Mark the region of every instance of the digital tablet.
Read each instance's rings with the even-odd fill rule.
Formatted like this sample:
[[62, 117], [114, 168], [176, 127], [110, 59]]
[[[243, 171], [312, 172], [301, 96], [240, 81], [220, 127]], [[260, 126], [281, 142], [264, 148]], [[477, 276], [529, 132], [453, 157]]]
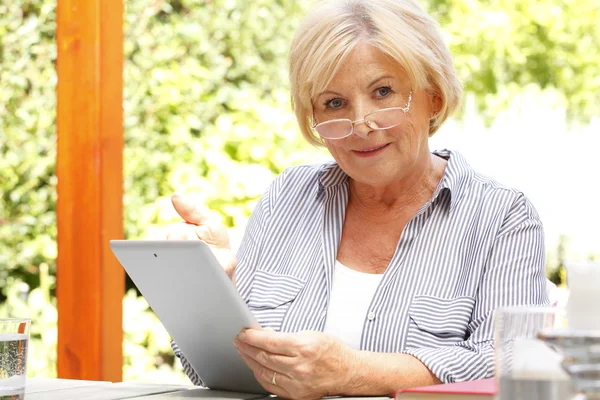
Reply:
[[119, 261], [184, 355], [208, 388], [242, 392], [267, 394], [233, 346], [233, 340], [243, 328], [261, 328], [206, 243], [198, 240], [182, 241], [154, 241], [112, 240], [109, 245]]

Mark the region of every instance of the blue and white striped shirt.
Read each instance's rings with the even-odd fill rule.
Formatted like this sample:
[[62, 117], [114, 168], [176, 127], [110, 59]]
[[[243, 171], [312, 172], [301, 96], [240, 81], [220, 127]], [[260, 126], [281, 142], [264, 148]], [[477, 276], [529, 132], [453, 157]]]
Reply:
[[[545, 254], [542, 224], [535, 209], [521, 192], [504, 186], [474, 172], [459, 153], [446, 150], [434, 153], [449, 160], [444, 175], [432, 197], [405, 226], [394, 254], [375, 293], [364, 319], [361, 347], [365, 351], [407, 353], [417, 358], [443, 382], [463, 381], [490, 377], [494, 375], [493, 312], [500, 306], [539, 304], [548, 304], [545, 286]], [[262, 326], [285, 332], [308, 330], [322, 331], [325, 324], [337, 250], [340, 240], [348, 198], [349, 178], [335, 162], [323, 164], [293, 167], [280, 174], [259, 201], [250, 219], [238, 253], [236, 276], [238, 290]], [[194, 383], [201, 384], [198, 376], [173, 343], [174, 351], [181, 357], [184, 368]]]

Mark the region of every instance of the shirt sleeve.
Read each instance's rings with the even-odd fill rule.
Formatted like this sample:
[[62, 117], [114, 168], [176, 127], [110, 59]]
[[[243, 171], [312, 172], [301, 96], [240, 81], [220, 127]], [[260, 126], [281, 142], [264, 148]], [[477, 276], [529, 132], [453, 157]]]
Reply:
[[549, 302], [546, 290], [544, 237], [542, 224], [534, 208], [524, 195], [520, 195], [514, 202], [497, 234], [493, 245], [487, 258], [472, 317], [468, 327], [468, 336], [466, 340], [445, 347], [409, 349], [403, 352], [417, 358], [434, 374], [443, 382], [447, 383], [489, 378], [494, 376], [494, 313], [497, 308], [507, 306], [547, 305]]
[[273, 210], [277, 208], [277, 204], [286, 185], [289, 179], [291, 169], [287, 169], [278, 175], [259, 200], [247, 224], [244, 235], [237, 252], [236, 281], [236, 286], [241, 296], [247, 303], [253, 283], [255, 273], [259, 265], [263, 248], [265, 244], [265, 238], [266, 227], [269, 226]]
[[[283, 178], [285, 171], [279, 175], [260, 198], [249, 220], [237, 254], [236, 279], [236, 286], [243, 299], [247, 302], [262, 245], [262, 241], [264, 228], [270, 215], [270, 210], [277, 196], [281, 189]], [[174, 341], [171, 341], [171, 346], [175, 355], [179, 358], [186, 374], [190, 379], [194, 385], [205, 386], [198, 374], [193, 368]]]
[[182, 353], [175, 341], [171, 341], [171, 347], [176, 357], [179, 358], [185, 373], [194, 385], [199, 386], [205, 386], [199, 376]]

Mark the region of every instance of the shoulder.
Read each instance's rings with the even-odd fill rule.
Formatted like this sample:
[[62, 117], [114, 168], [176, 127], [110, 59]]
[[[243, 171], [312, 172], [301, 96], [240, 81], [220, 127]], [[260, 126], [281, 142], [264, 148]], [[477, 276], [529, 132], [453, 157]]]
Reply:
[[448, 171], [451, 192], [459, 208], [466, 208], [497, 217], [505, 217], [517, 215], [527, 218], [539, 220], [538, 214], [529, 198], [521, 190], [499, 182], [493, 178], [474, 170], [460, 153], [447, 151], [449, 156]]
[[283, 188], [299, 188], [307, 186], [326, 186], [332, 183], [333, 180], [343, 181], [347, 178], [345, 174], [334, 161], [331, 161], [323, 163], [300, 165], [287, 168], [276, 177], [273, 183], [274, 190], [280, 190]]
[[300, 165], [287, 168], [276, 177], [267, 191], [266, 195], [271, 209], [278, 203], [282, 201], [289, 202], [299, 201], [301, 199], [304, 201], [308, 200], [307, 195], [316, 194], [322, 187], [346, 181], [347, 177], [334, 161], [324, 163]]
[[510, 214], [519, 213], [523, 214], [532, 218], [538, 218], [538, 214], [529, 198], [519, 189], [506, 185], [480, 173], [475, 173], [473, 177], [473, 184], [479, 187], [485, 202], [488, 206], [493, 206], [495, 203]]

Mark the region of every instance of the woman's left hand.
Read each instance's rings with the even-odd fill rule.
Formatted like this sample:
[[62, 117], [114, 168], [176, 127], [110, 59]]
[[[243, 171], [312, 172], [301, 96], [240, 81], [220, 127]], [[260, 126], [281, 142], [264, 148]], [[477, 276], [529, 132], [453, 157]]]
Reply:
[[316, 399], [326, 396], [339, 394], [348, 389], [347, 385], [351, 382], [350, 374], [357, 369], [357, 352], [335, 337], [320, 332], [306, 331], [295, 333], [281, 333], [270, 330], [247, 329], [241, 332], [233, 342], [243, 359], [252, 370], [257, 379], [266, 390], [280, 397], [298, 399]]

